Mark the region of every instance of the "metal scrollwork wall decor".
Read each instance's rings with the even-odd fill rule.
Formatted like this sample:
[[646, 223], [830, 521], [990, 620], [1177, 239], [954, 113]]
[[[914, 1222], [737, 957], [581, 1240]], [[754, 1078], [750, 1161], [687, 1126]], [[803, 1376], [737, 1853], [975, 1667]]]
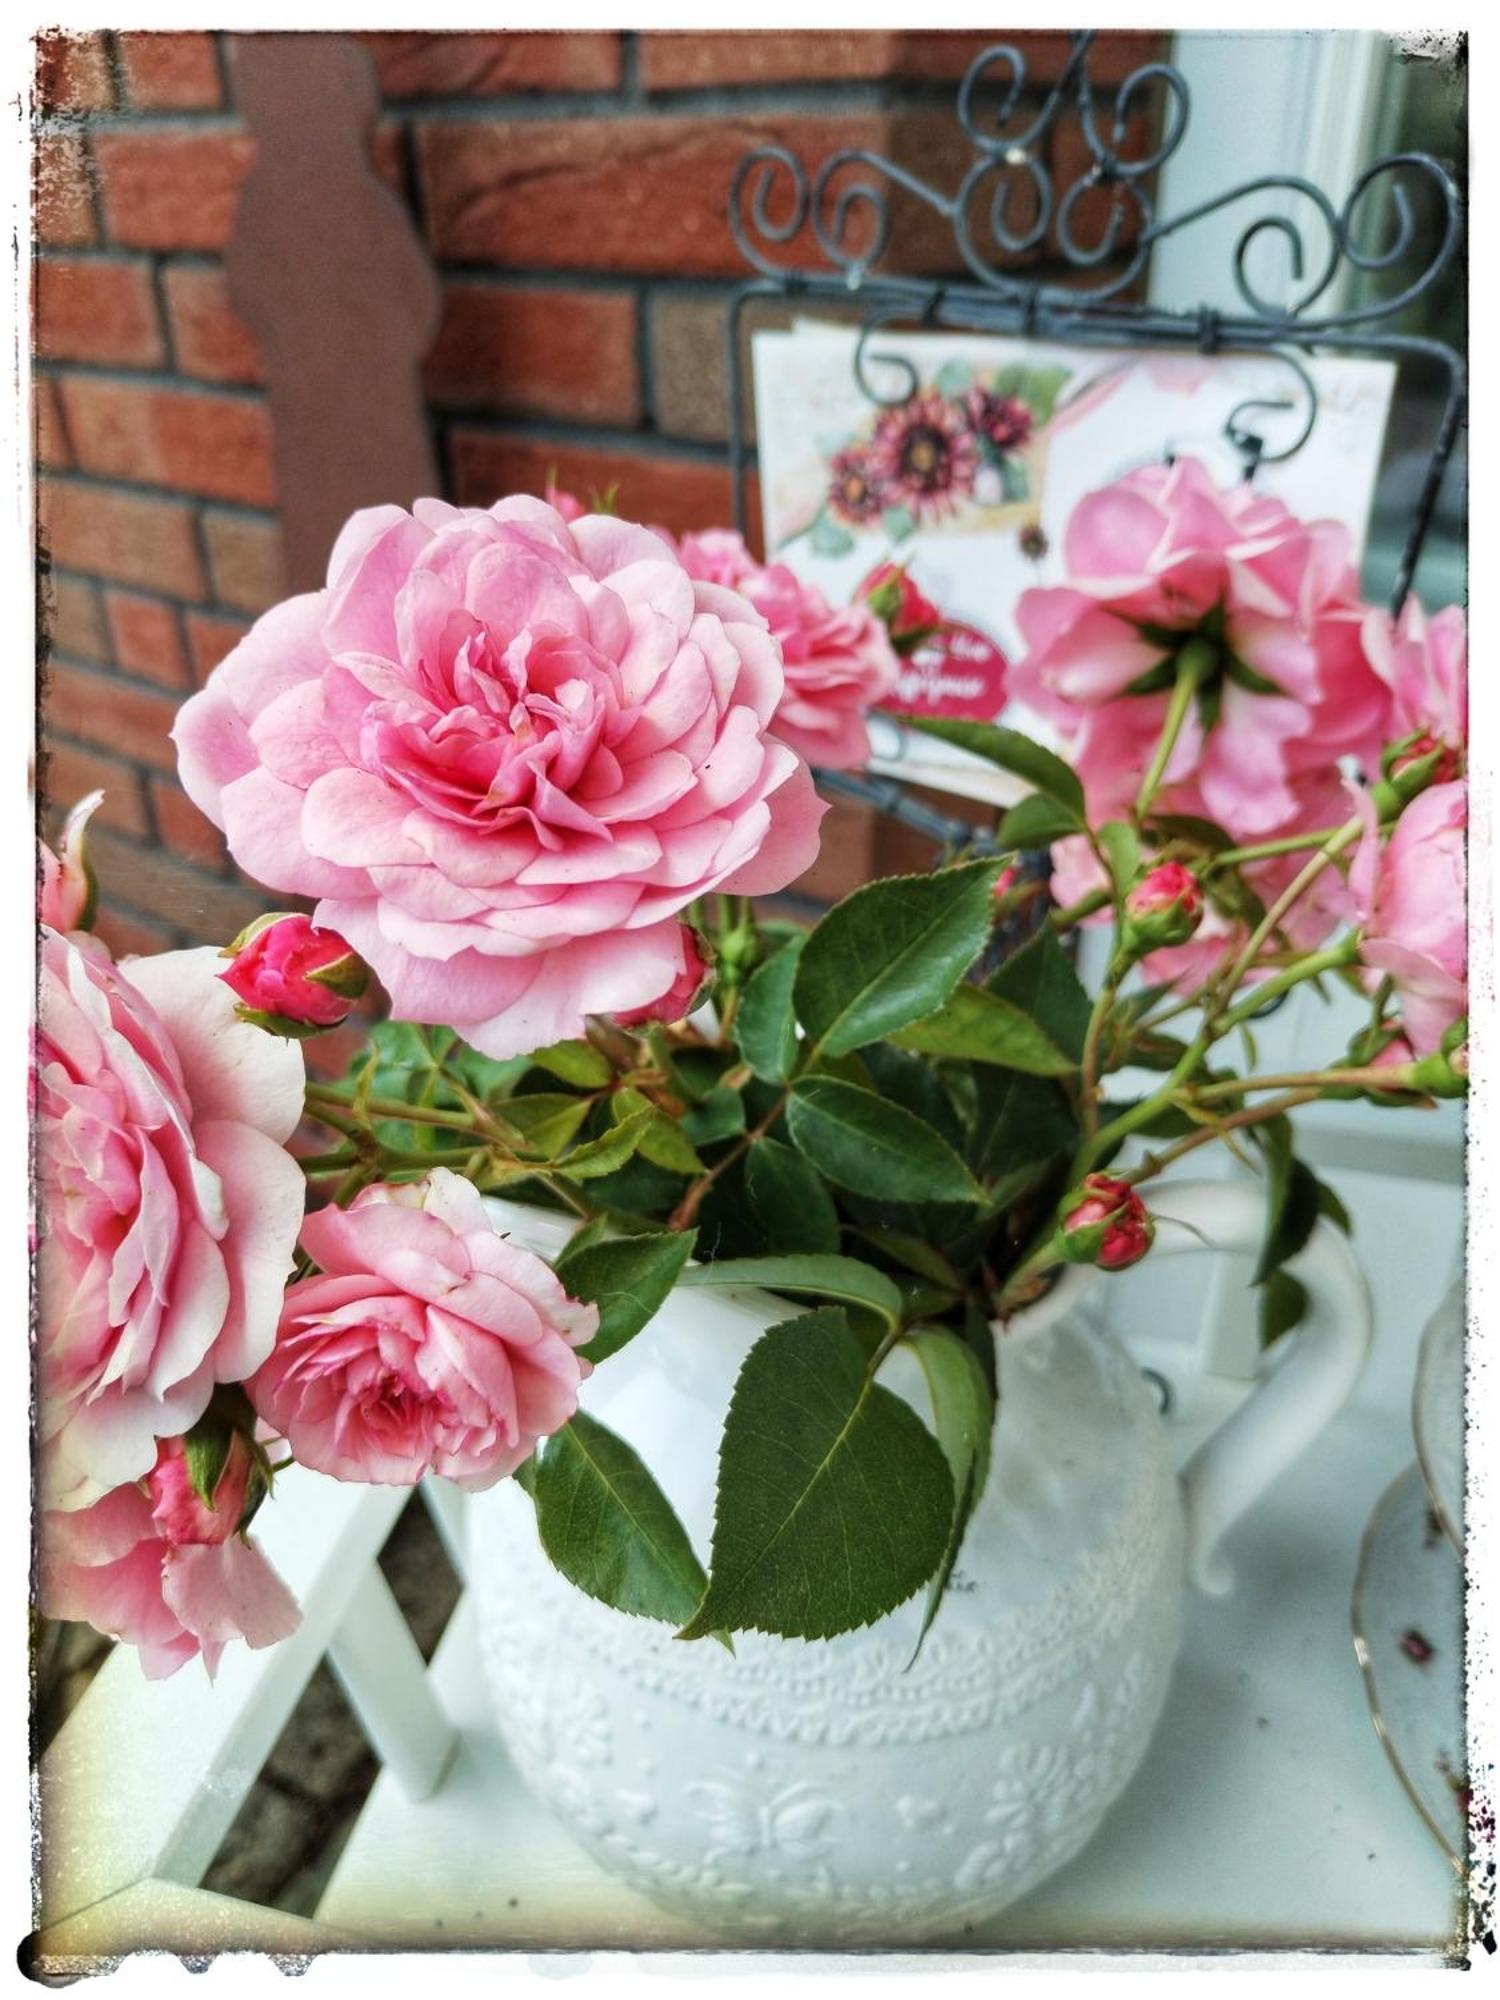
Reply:
[[[1085, 345], [1274, 354], [1287, 370], [1293, 401], [1247, 400], [1231, 414], [1225, 430], [1244, 458], [1246, 473], [1300, 450], [1317, 425], [1317, 391], [1301, 357], [1315, 351], [1421, 358], [1438, 369], [1444, 386], [1441, 411], [1391, 595], [1393, 611], [1404, 603], [1463, 417], [1466, 395], [1465, 361], [1450, 344], [1391, 324], [1447, 271], [1461, 243], [1464, 202], [1449, 169], [1426, 153], [1400, 151], [1363, 170], [1340, 208], [1314, 183], [1293, 173], [1259, 175], [1175, 215], [1157, 215], [1152, 182], [1186, 135], [1192, 110], [1189, 83], [1172, 63], [1152, 60], [1128, 74], [1104, 109], [1089, 74], [1094, 32], [1082, 32], [1038, 110], [1028, 105], [1026, 56], [1014, 45], [997, 42], [974, 59], [957, 92], [957, 123], [974, 156], [951, 195], [874, 151], [836, 151], [812, 173], [781, 144], [762, 145], [743, 157], [730, 184], [729, 223], [745, 262], [759, 273], [732, 293], [725, 332], [736, 522], [744, 530], [750, 449], [744, 431], [741, 328], [744, 311], [758, 299], [861, 306], [853, 369], [864, 393], [877, 404], [904, 401], [912, 386], [910, 364], [870, 345], [894, 326], [1006, 333]], [[1233, 246], [1232, 274], [1242, 311], [1177, 311], [1129, 298], [1156, 245], [1229, 208], [1258, 204]], [[946, 221], [968, 280], [943, 281], [882, 272], [896, 201], [904, 198]], [[919, 806], [896, 782], [840, 775], [830, 787], [958, 845], [983, 845], [974, 827]], [[1281, 305], [1264, 296], [1252, 277], [1252, 250], [1277, 240], [1297, 294]], [[1088, 165], [1060, 190], [1046, 146], [1065, 117], [1077, 120]], [[1338, 306], [1341, 280], [1404, 271], [1397, 288]], [[1265, 413], [1295, 408], [1303, 414], [1297, 434], [1273, 451], [1261, 433]], [[1063, 275], [1029, 276], [1016, 262], [1046, 247]], [[1139, 145], [1152, 90], [1162, 93], [1160, 132]], [[791, 246], [810, 231], [820, 262], [791, 263]], [[1303, 221], [1274, 203], [1304, 203]], [[1437, 228], [1423, 228], [1423, 207], [1437, 211]], [[868, 371], [871, 361], [882, 364], [886, 388]]]

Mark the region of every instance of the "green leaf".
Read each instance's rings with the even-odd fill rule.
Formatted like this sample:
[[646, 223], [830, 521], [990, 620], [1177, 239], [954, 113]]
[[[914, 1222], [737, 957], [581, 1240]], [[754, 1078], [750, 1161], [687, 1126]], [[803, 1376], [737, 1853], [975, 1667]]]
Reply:
[[1321, 1213], [1320, 1184], [1311, 1170], [1292, 1151], [1294, 1141], [1290, 1122], [1284, 1117], [1278, 1117], [1252, 1129], [1266, 1161], [1268, 1181], [1267, 1230], [1251, 1283], [1261, 1284], [1305, 1246]]
[[1040, 1076], [1062, 1076], [1077, 1069], [1077, 1062], [1061, 1050], [1035, 1021], [1009, 1001], [978, 987], [958, 986], [941, 1009], [893, 1036], [898, 1046], [927, 1055], [990, 1063]]
[[717, 1628], [759, 1630], [788, 1637], [825, 1638], [872, 1623], [909, 1598], [930, 1577], [941, 1558], [951, 1523], [954, 1490], [942, 1450], [910, 1407], [870, 1378], [863, 1349], [841, 1308], [825, 1308], [770, 1329], [753, 1347], [736, 1382], [722, 1440], [710, 1578], [703, 1600], [679, 1637], [698, 1637]]
[[655, 1114], [653, 1109], [633, 1113], [609, 1131], [577, 1147], [558, 1162], [561, 1171], [573, 1179], [593, 1179], [615, 1172], [635, 1154]]
[[738, 1092], [726, 1086], [715, 1086], [700, 1103], [687, 1108], [681, 1119], [681, 1129], [695, 1146], [701, 1146], [738, 1135], [745, 1130], [745, 1110], [743, 1101]]
[[1040, 428], [1050, 420], [1058, 398], [1063, 388], [1071, 378], [1073, 371], [1065, 366], [1031, 367], [1025, 370], [1023, 386], [1016, 392], [1031, 408], [1036, 425]]
[[607, 1058], [589, 1042], [581, 1040], [571, 1040], [556, 1043], [532, 1052], [530, 1061], [562, 1081], [581, 1089], [591, 1090], [607, 1088], [613, 1080], [613, 1072]]
[[873, 1043], [861, 1051], [858, 1059], [865, 1076], [846, 1079], [868, 1084], [879, 1096], [906, 1109], [937, 1131], [958, 1152], [964, 1145], [964, 1128], [954, 1103], [929, 1061], [887, 1043]]
[[950, 1331], [922, 1328], [911, 1333], [909, 1343], [924, 1371], [931, 1399], [938, 1443], [947, 1460], [955, 1494], [951, 1525], [941, 1560], [931, 1580], [913, 1661], [933, 1622], [958, 1555], [969, 1520], [984, 1491], [990, 1468], [995, 1406], [989, 1382], [974, 1349]]
[[698, 1266], [684, 1273], [680, 1283], [684, 1289], [724, 1285], [741, 1285], [820, 1298], [864, 1307], [879, 1314], [893, 1331], [900, 1327], [902, 1294], [887, 1276], [861, 1261], [837, 1255], [802, 1255], [735, 1258]]
[[946, 742], [974, 754], [1022, 779], [1034, 792], [1051, 799], [1071, 814], [1075, 829], [1085, 824], [1083, 785], [1066, 762], [1023, 733], [996, 725], [941, 717], [905, 715], [899, 718], [908, 728]]
[[1320, 1212], [1335, 1224], [1346, 1236], [1352, 1235], [1354, 1226], [1352, 1217], [1342, 1200], [1330, 1186], [1320, 1180], [1318, 1184], [1318, 1196]]
[[610, 1103], [611, 1119], [617, 1124], [645, 1110], [650, 1116], [639, 1143], [639, 1151], [647, 1159], [671, 1171], [691, 1176], [704, 1171], [704, 1165], [678, 1123], [650, 1102], [643, 1093], [630, 1086], [617, 1090]]
[[1098, 830], [1098, 839], [1108, 858], [1111, 876], [1117, 897], [1122, 900], [1140, 873], [1142, 861], [1140, 843], [1133, 829], [1124, 822], [1111, 820], [1104, 823]]
[[945, 361], [934, 377], [934, 385], [941, 395], [950, 398], [959, 398], [972, 386], [974, 377], [972, 363], [957, 357]]
[[1003, 497], [1007, 503], [1013, 504], [1027, 500], [1030, 496], [1030, 479], [1026, 462], [1020, 458], [1009, 454], [1001, 456], [999, 466]]
[[764, 1136], [754, 1144], [746, 1158], [745, 1181], [748, 1199], [772, 1249], [784, 1253], [837, 1253], [840, 1239], [839, 1221], [835, 1205], [816, 1169], [799, 1152]]
[[532, 1150], [549, 1160], [556, 1158], [575, 1136], [591, 1108], [589, 1100], [564, 1093], [538, 1092], [507, 1099], [501, 1114]]
[[854, 547], [853, 537], [824, 509], [818, 515], [812, 526], [809, 539], [809, 546], [813, 553], [821, 556], [836, 557], [846, 554]]
[[1075, 1149], [1079, 1126], [1071, 1107], [1056, 1083], [1011, 1070], [1003, 1070], [987, 1065], [976, 1071], [976, 1109], [971, 1154], [976, 1173], [985, 1180], [1015, 1175]]
[[890, 1228], [861, 1228], [853, 1234], [884, 1252], [887, 1256], [940, 1287], [955, 1292], [962, 1292], [963, 1281], [950, 1261], [937, 1249], [923, 1238]]
[[857, 1050], [938, 1008], [988, 940], [993, 915], [994, 887], [1003, 862], [996, 857], [916, 876], [890, 878], [866, 885], [829, 911], [807, 938], [795, 978], [796, 1011], [818, 1054], [831, 1057]]
[[891, 1201], [981, 1203], [984, 1196], [955, 1150], [935, 1131], [909, 1111], [859, 1087], [832, 1077], [804, 1077], [795, 1087], [786, 1115], [792, 1143], [827, 1179], [858, 1194]]
[[1033, 793], [1022, 800], [1005, 814], [996, 832], [996, 840], [1002, 848], [1009, 850], [1033, 850], [1045, 848], [1079, 831], [1079, 822], [1066, 807], [1041, 793]]
[[1259, 1341], [1263, 1350], [1300, 1323], [1305, 1313], [1308, 1301], [1307, 1289], [1299, 1280], [1283, 1269], [1277, 1269], [1270, 1272], [1260, 1288], [1258, 1306]]
[[1044, 930], [1004, 962], [986, 981], [986, 990], [1014, 1005], [1034, 1021], [1044, 1024], [1051, 1040], [1077, 1065], [1081, 1060], [1093, 1005], [1063, 947], [1051, 930]]
[[752, 973], [741, 994], [733, 1029], [741, 1052], [757, 1076], [772, 1082], [784, 1082], [791, 1073], [798, 1047], [792, 994], [806, 935], [791, 940]]
[[1231, 835], [1215, 822], [1198, 816], [1175, 813], [1153, 813], [1148, 822], [1149, 830], [1158, 841], [1183, 840], [1214, 853], [1224, 852], [1234, 844]]
[[882, 528], [892, 541], [898, 543], [910, 537], [915, 530], [916, 520], [911, 511], [902, 505], [885, 509], [882, 515]]
[[696, 1241], [695, 1231], [670, 1231], [585, 1243], [581, 1249], [570, 1243], [554, 1262], [554, 1272], [572, 1297], [599, 1306], [600, 1320], [595, 1336], [579, 1352], [595, 1364], [620, 1350], [652, 1319], [682, 1276]]
[[532, 1488], [542, 1546], [555, 1567], [579, 1589], [621, 1612], [679, 1623], [690, 1616], [704, 1593], [705, 1577], [685, 1530], [656, 1482], [632, 1448], [603, 1425], [581, 1412], [545, 1444]]

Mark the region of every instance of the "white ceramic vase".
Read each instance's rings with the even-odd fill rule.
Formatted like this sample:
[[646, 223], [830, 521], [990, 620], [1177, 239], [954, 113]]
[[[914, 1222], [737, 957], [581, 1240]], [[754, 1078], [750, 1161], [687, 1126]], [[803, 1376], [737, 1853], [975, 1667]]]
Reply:
[[[988, 1489], [968, 1528], [953, 1583], [914, 1666], [920, 1597], [870, 1627], [821, 1644], [741, 1634], [732, 1658], [714, 1642], [682, 1643], [665, 1626], [613, 1612], [566, 1583], [540, 1552], [530, 1500], [509, 1481], [473, 1502], [470, 1575], [501, 1734], [528, 1785], [607, 1870], [716, 1935], [756, 1942], [883, 1944], [962, 1936], [964, 1925], [993, 1915], [1079, 1852], [1146, 1754], [1177, 1654], [1184, 1578], [1212, 1591], [1229, 1584], [1218, 1544], [1225, 1529], [1337, 1411], [1354, 1383], [1370, 1338], [1368, 1293], [1342, 1236], [1322, 1223], [1292, 1268], [1310, 1291], [1309, 1311], [1276, 1368], [1176, 1478], [1153, 1394], [1126, 1352], [1076, 1311], [1097, 1274], [1076, 1268], [1009, 1330], [999, 1348], [1001, 1399]], [[755, 1291], [677, 1293], [649, 1327], [586, 1384], [583, 1406], [633, 1444], [662, 1486], [707, 1565], [719, 1438], [737, 1370], [760, 1332], [799, 1309]], [[1223, 1183], [1153, 1189], [1158, 1257], [1180, 1249], [1252, 1247], [1265, 1224], [1261, 1191]], [[546, 1255], [569, 1233], [557, 1218], [495, 1202], [498, 1223]], [[920, 1372], [898, 1351], [881, 1378], [928, 1416]]]

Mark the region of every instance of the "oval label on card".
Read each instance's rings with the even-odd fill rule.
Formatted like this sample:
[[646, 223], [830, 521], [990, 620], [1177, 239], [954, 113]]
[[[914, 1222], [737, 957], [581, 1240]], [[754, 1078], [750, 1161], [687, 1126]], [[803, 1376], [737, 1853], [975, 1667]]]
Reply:
[[1005, 705], [1008, 662], [1001, 650], [977, 627], [954, 621], [945, 623], [903, 661], [896, 689], [879, 706], [892, 711], [991, 722]]

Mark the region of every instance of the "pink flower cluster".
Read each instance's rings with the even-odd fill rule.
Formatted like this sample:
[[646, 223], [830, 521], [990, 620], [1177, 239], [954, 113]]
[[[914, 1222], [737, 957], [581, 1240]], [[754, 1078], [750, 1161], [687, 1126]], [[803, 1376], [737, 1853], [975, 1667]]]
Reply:
[[1023, 449], [1037, 428], [1037, 414], [1023, 397], [980, 384], [954, 397], [935, 387], [923, 389], [879, 415], [868, 438], [849, 444], [832, 457], [828, 504], [834, 516], [855, 526], [868, 526], [887, 509], [902, 510], [918, 523], [938, 522], [951, 515], [959, 501], [972, 495], [983, 464], [997, 465]]
[[180, 712], [175, 730], [184, 784], [247, 870], [278, 889], [320, 898], [314, 921], [339, 932], [383, 980], [397, 1017], [447, 1025], [497, 1059], [579, 1033], [587, 1014], [651, 1005], [678, 984], [687, 969], [678, 912], [709, 890], [767, 894], [791, 882], [814, 859], [821, 810], [804, 763], [774, 732], [787, 677], [765, 619], [738, 593], [692, 577], [660, 535], [603, 515], [567, 520], [542, 501], [513, 497], [486, 511], [428, 500], [356, 514], [333, 549], [327, 587], [267, 612]]
[[901, 665], [881, 620], [861, 601], [836, 610], [813, 585], [802, 582], [784, 564], [757, 564], [740, 535], [728, 529], [683, 536], [677, 551], [689, 576], [740, 592], [765, 619], [781, 650], [787, 688], [773, 722], [777, 734], [813, 765], [836, 770], [862, 765], [870, 756], [865, 714], [895, 688]]
[[[1028, 650], [1013, 672], [1013, 692], [1061, 733], [1096, 824], [1130, 810], [1159, 740], [1183, 648], [1196, 644], [1199, 681], [1153, 801], [1154, 813], [1212, 820], [1240, 845], [1286, 842], [1340, 825], [1349, 813], [1339, 770], [1350, 761], [1375, 778], [1385, 744], [1413, 738], [1408, 756], [1438, 748], [1459, 765], [1466, 732], [1466, 644], [1461, 612], [1447, 610], [1428, 622], [1414, 605], [1397, 621], [1362, 604], [1346, 531], [1332, 522], [1303, 523], [1279, 501], [1246, 484], [1221, 490], [1199, 462], [1185, 458], [1139, 471], [1081, 501], [1066, 528], [1067, 583], [1025, 592], [1017, 609]], [[1146, 976], [1196, 988], [1247, 938], [1246, 927], [1210, 904], [1191, 940], [1147, 957]], [[1357, 914], [1357, 893], [1331, 869], [1290, 910], [1284, 927], [1296, 947], [1309, 950]], [[1054, 895], [1066, 905], [1102, 886], [1103, 875], [1087, 840], [1075, 836], [1054, 847]], [[1287, 851], [1246, 864], [1243, 873], [1267, 904], [1290, 886], [1307, 854]], [[1409, 843], [1391, 847], [1400, 868]]]

